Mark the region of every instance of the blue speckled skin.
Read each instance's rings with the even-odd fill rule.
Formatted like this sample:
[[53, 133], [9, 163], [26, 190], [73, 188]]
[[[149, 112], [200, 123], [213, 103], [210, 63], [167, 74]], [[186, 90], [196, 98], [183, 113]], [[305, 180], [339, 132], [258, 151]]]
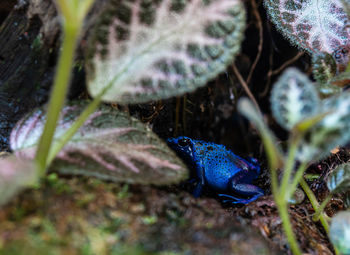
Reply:
[[[199, 140], [195, 140], [187, 137], [182, 136], [175, 138], [171, 138], [167, 140], [170, 147], [175, 150], [180, 157], [181, 157], [196, 170], [195, 179], [197, 181], [197, 185], [194, 191], [194, 196], [196, 197], [200, 196], [203, 186], [207, 185], [212, 189], [219, 193], [220, 197], [225, 198], [224, 202], [247, 204], [255, 200], [264, 194], [262, 190], [256, 186], [255, 186], [250, 183], [260, 175], [260, 167], [256, 159], [251, 158], [246, 160], [236, 155], [231, 151], [225, 148], [225, 146]], [[234, 194], [238, 194], [243, 197], [250, 197], [246, 199], [234, 196]]]

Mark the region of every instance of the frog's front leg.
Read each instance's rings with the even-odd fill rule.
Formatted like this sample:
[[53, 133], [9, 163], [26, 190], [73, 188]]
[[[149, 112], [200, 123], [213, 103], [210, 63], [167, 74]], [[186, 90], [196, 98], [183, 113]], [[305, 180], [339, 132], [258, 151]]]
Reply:
[[241, 195], [244, 196], [251, 197], [248, 199], [244, 199], [236, 197], [231, 195], [225, 194], [218, 194], [218, 196], [224, 198], [228, 198], [224, 200], [223, 201], [224, 203], [229, 202], [235, 204], [239, 203], [243, 204], [247, 204], [251, 202], [264, 195], [264, 194], [263, 190], [256, 186], [251, 184], [243, 183], [245, 182], [247, 177], [243, 174], [238, 174], [231, 178], [228, 184], [228, 189], [233, 192]]
[[196, 163], [197, 178], [198, 182], [193, 192], [193, 196], [196, 198], [197, 198], [201, 195], [203, 187], [205, 184], [205, 179], [204, 168], [202, 164], [200, 163]]

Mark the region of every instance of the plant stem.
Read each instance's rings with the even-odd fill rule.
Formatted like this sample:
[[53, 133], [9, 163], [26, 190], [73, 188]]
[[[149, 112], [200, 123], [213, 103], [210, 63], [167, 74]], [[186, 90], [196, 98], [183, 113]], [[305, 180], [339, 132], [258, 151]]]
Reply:
[[278, 187], [277, 169], [275, 169], [271, 168], [272, 164], [273, 163], [269, 161], [270, 166], [271, 180], [272, 191], [276, 204], [282, 223], [283, 229], [287, 238], [287, 240], [294, 255], [300, 255], [302, 254], [299, 248], [297, 241], [295, 237], [289, 217], [288, 210], [288, 204], [285, 199], [285, 195], [281, 193]]
[[[303, 178], [300, 180], [300, 184], [307, 196], [311, 204], [315, 211], [317, 211], [317, 209], [319, 206], [319, 204], [314, 194], [307, 184]], [[329, 225], [323, 212], [319, 217], [320, 217], [320, 221], [325, 230], [326, 230], [327, 234], [329, 233]]]
[[60, 139], [58, 139], [54, 144], [53, 142], [52, 148], [49, 153], [47, 162], [47, 166], [50, 165], [50, 164], [59, 152], [64, 146], [73, 136], [76, 132], [84, 123], [89, 117], [97, 108], [99, 105], [101, 101], [102, 94], [100, 94], [100, 95], [94, 98], [93, 100], [84, 110]]
[[56, 0], [57, 2], [57, 6], [59, 7], [62, 14], [62, 16], [64, 16], [67, 20], [67, 18], [71, 20], [71, 9], [70, 2], [65, 0]]
[[302, 162], [296, 172], [293, 179], [291, 184], [289, 184], [286, 191], [288, 195], [286, 196], [287, 200], [291, 198], [293, 195], [299, 183], [301, 178], [302, 178], [305, 171], [308, 165], [307, 163], [303, 162]]
[[320, 219], [320, 215], [322, 214], [324, 209], [330, 200], [331, 200], [332, 196], [331, 194], [326, 197], [326, 198], [317, 209], [315, 212], [315, 213], [312, 219], [314, 220], [312, 221], [318, 221]]
[[48, 156], [56, 127], [58, 121], [59, 115], [64, 103], [71, 75], [71, 71], [73, 64], [75, 50], [79, 35], [80, 25], [74, 24], [70, 24], [66, 21], [63, 28], [64, 36], [62, 47], [62, 51], [60, 55], [52, 92], [50, 98], [49, 106], [46, 114], [47, 118], [43, 133], [41, 137], [35, 159], [40, 176], [44, 174], [47, 166], [47, 156]]
[[[309, 200], [315, 211], [317, 213], [320, 206], [314, 194], [304, 179], [303, 178], [300, 180], [300, 184], [304, 191], [308, 197]], [[329, 225], [327, 219], [330, 218], [321, 211], [323, 213], [319, 213], [319, 216], [318, 216], [321, 223], [327, 234], [329, 234]], [[340, 253], [337, 248], [338, 247], [333, 246], [336, 255], [340, 255]]]
[[276, 194], [275, 199], [276, 203], [282, 223], [283, 228], [289, 244], [292, 251], [294, 255], [300, 255], [302, 254], [300, 250], [295, 236], [292, 227], [288, 212], [288, 204], [282, 195], [283, 194]]
[[280, 194], [287, 200], [289, 199], [286, 197], [287, 189], [289, 185], [291, 175], [294, 168], [295, 162], [295, 156], [299, 142], [300, 139], [299, 139], [293, 135], [291, 138], [288, 155], [283, 173], [283, 176], [280, 188]]

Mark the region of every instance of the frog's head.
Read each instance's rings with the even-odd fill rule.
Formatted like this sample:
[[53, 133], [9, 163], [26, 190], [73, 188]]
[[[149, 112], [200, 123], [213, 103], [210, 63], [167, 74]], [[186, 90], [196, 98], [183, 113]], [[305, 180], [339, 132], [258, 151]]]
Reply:
[[194, 144], [192, 139], [184, 136], [182, 136], [175, 138], [171, 138], [167, 139], [167, 142], [168, 144], [180, 157], [189, 162], [192, 162], [194, 157], [194, 149], [193, 144]]

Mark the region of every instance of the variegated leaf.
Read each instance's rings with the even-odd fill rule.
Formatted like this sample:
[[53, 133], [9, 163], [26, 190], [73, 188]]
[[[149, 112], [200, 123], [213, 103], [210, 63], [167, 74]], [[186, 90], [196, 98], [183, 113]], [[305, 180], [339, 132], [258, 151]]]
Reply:
[[327, 186], [330, 191], [334, 193], [337, 192], [345, 192], [350, 191], [350, 164], [348, 163], [344, 163], [344, 164], [337, 166], [328, 177], [327, 180]]
[[320, 113], [328, 113], [322, 120], [307, 132], [303, 140], [297, 153], [298, 159], [305, 162], [316, 161], [321, 159], [329, 155], [331, 150], [337, 146], [342, 146], [349, 142], [350, 138], [350, 92], [343, 92], [342, 94], [322, 100]]
[[335, 49], [342, 45], [347, 45], [349, 42], [349, 33], [347, 29], [348, 17], [345, 11], [341, 0], [264, 0], [265, 6], [272, 21], [282, 33], [285, 36], [291, 41], [291, 43], [312, 54], [317, 54], [323, 52], [332, 54]]
[[337, 249], [339, 254], [344, 254], [342, 255], [350, 254], [350, 212], [349, 210], [347, 211], [342, 211], [338, 213], [333, 217], [332, 218], [330, 226], [329, 235], [330, 239], [332, 243]]
[[314, 86], [307, 76], [294, 68], [288, 68], [274, 85], [271, 95], [271, 106], [274, 118], [283, 127], [290, 130], [299, 122], [318, 113], [320, 109], [320, 99]]
[[[107, 106], [101, 106], [78, 131], [59, 153], [49, 169], [64, 174], [78, 174], [97, 177], [103, 179], [120, 182], [163, 185], [178, 182], [187, 177], [187, 168], [176, 156], [172, 150], [142, 123], [130, 117], [126, 114]], [[10, 144], [16, 155], [21, 158], [34, 158], [38, 142], [43, 129], [43, 125], [46, 118], [43, 109], [38, 109], [21, 120], [15, 127], [11, 134]], [[54, 140], [58, 140], [68, 129], [84, 108], [85, 103], [76, 103], [65, 107], [56, 131]]]
[[245, 25], [245, 10], [241, 0], [190, 0], [186, 1], [176, 0], [122, 0], [118, 1], [110, 0], [91, 34], [88, 45], [87, 58], [88, 89], [93, 98], [103, 93], [102, 100], [111, 101], [125, 104], [142, 102], [169, 97], [185, 93], [204, 85], [224, 70], [228, 64], [232, 63], [234, 56], [239, 52]]
[[12, 155], [0, 157], [0, 206], [4, 204], [23, 189], [36, 184], [39, 179], [39, 175], [37, 174], [34, 162], [30, 160], [21, 159], [17, 158]]

